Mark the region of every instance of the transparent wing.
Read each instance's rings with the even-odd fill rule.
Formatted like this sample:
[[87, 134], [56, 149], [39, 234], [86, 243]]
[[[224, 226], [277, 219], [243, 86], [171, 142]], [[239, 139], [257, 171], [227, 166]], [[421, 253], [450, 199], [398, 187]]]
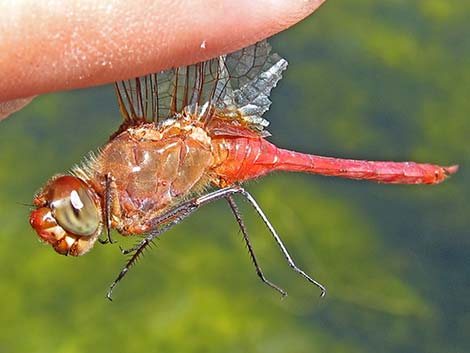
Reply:
[[193, 65], [185, 66], [130, 80], [116, 83], [116, 91], [121, 111], [128, 125], [143, 121], [158, 121], [174, 117], [185, 109], [194, 113], [210, 112], [214, 109], [238, 111], [249, 122], [265, 126], [267, 122], [260, 116], [268, 110], [271, 103], [268, 97], [271, 90], [281, 78], [282, 71], [287, 67], [287, 61], [276, 54], [270, 53], [271, 48], [267, 41], [263, 41], [233, 53]]
[[282, 73], [287, 67], [287, 61], [275, 53], [271, 53], [271, 47], [267, 41], [263, 41], [228, 55], [225, 60], [225, 66], [229, 74], [229, 83], [227, 87], [220, 98], [217, 103], [222, 102], [224, 107], [236, 107], [245, 120], [263, 127], [268, 125], [268, 122], [260, 117], [269, 109], [271, 103], [269, 96], [271, 91], [282, 77]]

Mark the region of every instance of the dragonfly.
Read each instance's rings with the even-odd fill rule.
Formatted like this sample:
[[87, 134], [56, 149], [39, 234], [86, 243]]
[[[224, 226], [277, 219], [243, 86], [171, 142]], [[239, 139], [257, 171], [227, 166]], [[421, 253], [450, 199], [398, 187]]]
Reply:
[[134, 265], [153, 240], [192, 214], [201, 207], [217, 200], [226, 200], [239, 226], [258, 277], [267, 285], [285, 296], [286, 291], [265, 277], [256, 256], [240, 211], [233, 196], [240, 195], [246, 199], [263, 221], [290, 267], [310, 283], [318, 287], [323, 298], [326, 292], [326, 287], [297, 266], [277, 232], [253, 196], [242, 186], [244, 182], [255, 179], [274, 171], [300, 172], [396, 184], [438, 184], [457, 171], [457, 165], [447, 167], [411, 162], [368, 161], [325, 157], [282, 149], [269, 141], [268, 122], [262, 116], [270, 107], [269, 93], [277, 85], [288, 62], [273, 51], [266, 40], [236, 52], [192, 65], [175, 68], [130, 80], [115, 83], [116, 95], [123, 122], [105, 145], [97, 153], [92, 153], [68, 173], [53, 176], [35, 196], [33, 201], [35, 208], [30, 215], [30, 223], [41, 239], [52, 246], [56, 252], [63, 255], [80, 256], [91, 250], [97, 240], [102, 243], [115, 243], [110, 233], [114, 230], [124, 236], [141, 236], [135, 247], [120, 250], [130, 258], [108, 289], [107, 296], [110, 300], [114, 289]]

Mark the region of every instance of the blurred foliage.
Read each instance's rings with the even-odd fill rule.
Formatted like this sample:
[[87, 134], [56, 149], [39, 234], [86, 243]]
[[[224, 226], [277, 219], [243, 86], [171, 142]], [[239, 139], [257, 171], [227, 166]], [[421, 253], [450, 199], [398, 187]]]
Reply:
[[[66, 171], [89, 151], [101, 145], [120, 122], [111, 87], [53, 94], [42, 97], [0, 126], [0, 215], [1, 221], [0, 280], [0, 352], [99, 352], [104, 350], [182, 352], [464, 352], [470, 350], [469, 248], [470, 151], [469, 136], [470, 42], [468, 23], [470, 4], [456, 0], [382, 1], [363, 0], [351, 2], [331, 1], [314, 15], [272, 40], [273, 47], [291, 63], [285, 77], [272, 96], [274, 104], [267, 117], [271, 122], [272, 141], [286, 148], [340, 157], [427, 161], [444, 164], [459, 163], [462, 170], [448, 182], [438, 186], [393, 186], [300, 175], [276, 174], [247, 185], [274, 224], [300, 266], [328, 287], [328, 296], [320, 301], [317, 290], [289, 269], [260, 220], [243, 201], [239, 201], [266, 276], [290, 292], [284, 301], [257, 279], [232, 216], [223, 201], [207, 207], [164, 236], [115, 291], [115, 300], [111, 304], [104, 298], [107, 287], [125, 260], [116, 246], [97, 246], [83, 258], [63, 258], [37, 240], [27, 221], [32, 194], [53, 174]], [[120, 244], [132, 244], [132, 239], [119, 238]]]

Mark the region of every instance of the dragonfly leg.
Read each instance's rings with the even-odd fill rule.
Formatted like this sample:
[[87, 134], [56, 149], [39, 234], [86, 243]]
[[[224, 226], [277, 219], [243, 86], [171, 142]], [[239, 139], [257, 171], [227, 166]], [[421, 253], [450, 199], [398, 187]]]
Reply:
[[116, 241], [113, 240], [111, 236], [111, 206], [112, 202], [111, 189], [111, 184], [112, 178], [109, 173], [105, 175], [105, 180], [104, 203], [104, 220], [106, 232], [106, 238], [104, 239], [98, 238], [98, 240], [101, 244], [105, 244], [109, 242], [110, 244], [114, 244]]
[[308, 281], [318, 287], [321, 291], [320, 297], [324, 297], [326, 294], [326, 288], [322, 284], [315, 280], [297, 266], [288, 252], [286, 248], [281, 239], [256, 201], [247, 191], [240, 187], [239, 193], [243, 195], [256, 211], [261, 218], [265, 224], [281, 250], [290, 267], [296, 272], [298, 273]]
[[[320, 288], [321, 292], [321, 297], [324, 297], [326, 293], [326, 288], [321, 284], [312, 278], [296, 265], [279, 236], [253, 197], [239, 185], [234, 185], [223, 189], [220, 189], [202, 196], [194, 198], [172, 209], [156, 218], [152, 222], [156, 229], [152, 231], [134, 247], [123, 252], [127, 254], [133, 252], [135, 252], [131, 257], [111, 285], [107, 294], [107, 298], [111, 300], [112, 291], [123, 277], [127, 274], [129, 270], [136, 262], [146, 248], [151, 244], [152, 240], [182, 221], [190, 215], [200, 207], [211, 202], [224, 198], [228, 199], [232, 195], [238, 193], [242, 194], [248, 201], [260, 216], [277, 243], [291, 268], [302, 276], [311, 283]], [[265, 279], [260, 269], [254, 256], [254, 252], [250, 251], [251, 255], [256, 267], [260, 272], [263, 277], [260, 276], [264, 282], [283, 293], [284, 291]], [[238, 221], [241, 220], [236, 204], [232, 209]], [[240, 224], [244, 237], [246, 234], [246, 230], [242, 220]], [[247, 244], [252, 251], [251, 242], [248, 240]]]
[[287, 295], [287, 292], [275, 284], [269, 281], [264, 275], [260, 266], [259, 265], [253, 248], [244, 223], [239, 210], [231, 195], [225, 197], [228, 202], [233, 213], [236, 219], [244, 238], [248, 251], [256, 270], [256, 272], [261, 281], [270, 287], [277, 291], [284, 297]]
[[[201, 196], [194, 198], [179, 205], [150, 221], [150, 229], [156, 229], [163, 224], [170, 223], [176, 225], [200, 207], [211, 202], [224, 198], [229, 195], [240, 192], [241, 188], [237, 185], [232, 186], [217, 190]], [[146, 246], [153, 239], [162, 233], [160, 230], [157, 235], [154, 231], [150, 231], [148, 235], [133, 247], [122, 251], [124, 255], [140, 250], [141, 246]]]
[[208, 194], [197, 197], [190, 200], [179, 205], [165, 213], [155, 218], [151, 223], [155, 229], [149, 232], [150, 233], [134, 247], [123, 251], [124, 254], [128, 254], [134, 252], [114, 281], [113, 281], [108, 290], [107, 297], [110, 301], [111, 299], [112, 292], [116, 286], [128, 272], [142, 254], [145, 249], [151, 244], [152, 240], [182, 221], [190, 215], [200, 207], [211, 202], [224, 198], [235, 193], [240, 192], [241, 188], [238, 186], [232, 186], [226, 188], [217, 190]]
[[[138, 259], [142, 254], [145, 249], [151, 244], [151, 241], [159, 235], [165, 232], [175, 225], [179, 223], [183, 219], [187, 217], [190, 213], [179, 218], [175, 219], [172, 222], [168, 223], [142, 240], [132, 256], [127, 262], [109, 288], [107, 294], [107, 298], [112, 301], [112, 293], [115, 287], [135, 264]], [[152, 235], [152, 237], [149, 236]]]
[[147, 246], [151, 240], [159, 235], [164, 232], [157, 228], [167, 224], [172, 224], [172, 226], [176, 225], [195, 211], [197, 207], [196, 199], [192, 199], [177, 206], [152, 220], [151, 223], [151, 230], [145, 238], [144, 238], [134, 246], [130, 248], [126, 249], [121, 249], [121, 252], [126, 255], [139, 250], [142, 246]]

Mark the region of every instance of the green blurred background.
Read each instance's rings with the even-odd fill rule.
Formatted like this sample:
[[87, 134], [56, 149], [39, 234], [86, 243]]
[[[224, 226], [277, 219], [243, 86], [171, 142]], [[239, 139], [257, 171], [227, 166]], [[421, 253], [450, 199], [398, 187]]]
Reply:
[[[461, 165], [459, 174], [439, 186], [395, 186], [296, 174], [275, 174], [246, 185], [269, 216], [299, 265], [328, 287], [328, 297], [319, 300], [317, 290], [289, 269], [264, 227], [253, 211], [240, 200], [254, 245], [266, 276], [290, 292], [282, 302], [278, 294], [261, 284], [255, 274], [239, 232], [226, 203], [220, 202], [202, 209], [178, 227], [167, 233], [116, 289], [112, 304], [105, 299], [106, 289], [125, 261], [117, 246], [97, 246], [83, 258], [69, 258], [57, 255], [49, 246], [40, 243], [28, 223], [29, 208], [20, 203], [30, 203], [34, 192], [53, 174], [66, 171], [90, 150], [104, 143], [120, 121], [112, 89], [107, 87], [52, 94], [36, 99], [29, 107], [0, 124], [0, 239], [0, 352], [101, 352], [106, 351], [219, 352], [470, 352], [470, 234], [470, 171], [470, 96], [470, 31], [468, 25], [470, 2], [458, 1], [330, 1], [313, 16], [272, 40], [274, 49], [289, 60], [290, 66], [272, 97], [272, 109], [265, 115], [271, 122], [272, 141], [283, 147], [319, 154], [362, 159], [407, 160]], [[120, 245], [131, 244], [119, 236]]]

